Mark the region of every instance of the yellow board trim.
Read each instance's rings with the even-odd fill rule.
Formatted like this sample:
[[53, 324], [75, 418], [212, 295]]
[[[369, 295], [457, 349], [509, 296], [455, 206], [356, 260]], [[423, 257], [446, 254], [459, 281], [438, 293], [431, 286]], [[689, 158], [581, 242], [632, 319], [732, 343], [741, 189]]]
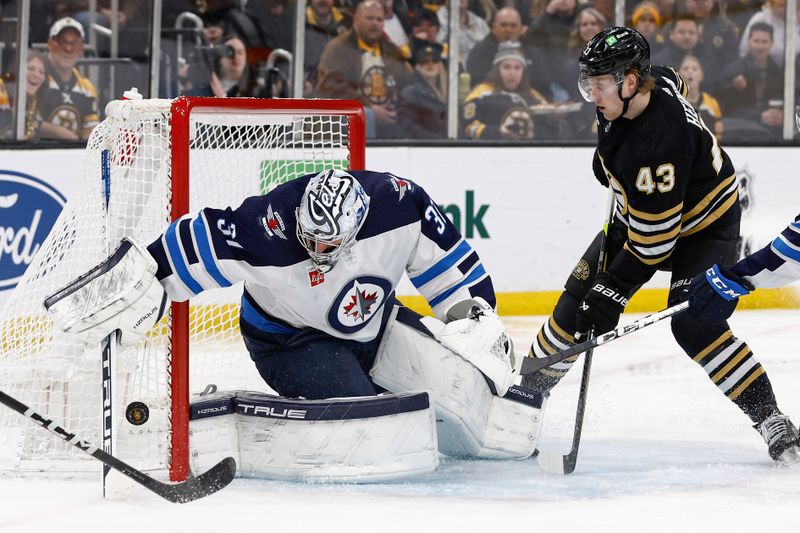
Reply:
[[[498, 313], [503, 316], [547, 315], [551, 314], [562, 291], [542, 291], [538, 292], [497, 293]], [[762, 288], [741, 299], [737, 309], [800, 309], [800, 291], [792, 287], [783, 287], [774, 289]], [[668, 289], [645, 289], [638, 290], [625, 310], [630, 313], [650, 313], [666, 308]], [[398, 296], [401, 302], [412, 310], [425, 315], [433, 315], [432, 311], [422, 296]]]

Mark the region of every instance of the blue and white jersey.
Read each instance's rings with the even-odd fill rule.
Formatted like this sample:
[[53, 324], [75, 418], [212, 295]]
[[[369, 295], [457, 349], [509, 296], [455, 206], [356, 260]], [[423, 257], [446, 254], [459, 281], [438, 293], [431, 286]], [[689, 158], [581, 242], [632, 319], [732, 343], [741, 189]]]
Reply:
[[157, 276], [172, 300], [184, 301], [205, 290], [244, 282], [241, 317], [248, 324], [266, 332], [289, 333], [295, 328], [311, 327], [337, 337], [365, 342], [374, 339], [379, 333], [384, 303], [392, 301], [397, 284], [405, 272], [441, 320], [453, 303], [478, 295], [494, 306], [495, 298], [492, 282], [476, 253], [421, 187], [410, 181], [383, 172], [350, 171], [371, 198], [366, 218], [351, 248], [343, 252], [334, 268], [325, 274], [315, 269], [306, 251], [296, 239], [296, 210], [311, 175], [292, 180], [265, 195], [247, 198], [238, 208], [217, 209], [209, 208], [177, 220], [148, 249], [159, 265]]
[[756, 288], [763, 287], [776, 287], [800, 280], [800, 214], [796, 219], [774, 239], [771, 244], [743, 259], [732, 268], [733, 272], [748, 279]]

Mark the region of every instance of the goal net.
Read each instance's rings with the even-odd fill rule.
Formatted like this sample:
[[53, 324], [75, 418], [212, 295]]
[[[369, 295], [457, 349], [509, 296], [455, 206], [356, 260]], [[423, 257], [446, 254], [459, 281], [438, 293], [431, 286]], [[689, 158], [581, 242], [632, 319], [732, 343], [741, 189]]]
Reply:
[[[43, 312], [42, 300], [104, 259], [125, 235], [148, 245], [165, 230], [169, 221], [207, 206], [238, 206], [246, 197], [265, 193], [284, 181], [325, 168], [364, 169], [364, 113], [356, 101], [189, 98], [181, 97], [175, 100], [131, 100], [110, 102], [105, 120], [95, 128], [87, 144], [81, 179], [55, 225], [0, 314], [0, 388], [59, 425], [97, 445], [103, 442], [103, 370], [100, 346], [85, 346], [82, 340], [56, 331]], [[111, 386], [114, 410], [115, 454], [144, 470], [169, 470], [171, 479], [182, 480], [188, 475], [188, 399], [212, 383], [223, 389], [269, 390], [251, 362], [237, 329], [241, 285], [203, 293], [188, 304], [175, 304], [149, 335], [131, 348], [119, 349], [113, 358]], [[73, 472], [99, 469], [96, 462], [9, 409], [0, 409], [0, 472]]]

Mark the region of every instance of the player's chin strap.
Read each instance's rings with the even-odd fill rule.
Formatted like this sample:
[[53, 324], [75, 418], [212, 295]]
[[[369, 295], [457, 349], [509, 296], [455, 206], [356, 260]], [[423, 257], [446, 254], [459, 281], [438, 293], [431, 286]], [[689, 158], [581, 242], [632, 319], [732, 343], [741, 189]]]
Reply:
[[618, 96], [623, 103], [623, 107], [622, 111], [621, 116], [624, 117], [628, 110], [630, 102], [639, 92], [640, 84], [638, 84], [632, 95], [626, 98], [622, 96], [622, 85], [619, 86], [618, 91]]
[[638, 82], [636, 88], [631, 96], [626, 98], [622, 96], [622, 84], [620, 83], [618, 87], [618, 96], [623, 103], [623, 107], [622, 111], [621, 116], [624, 117], [628, 110], [631, 101], [639, 92], [642, 82], [649, 71], [649, 68], [648, 71], [644, 73], [636, 75]]

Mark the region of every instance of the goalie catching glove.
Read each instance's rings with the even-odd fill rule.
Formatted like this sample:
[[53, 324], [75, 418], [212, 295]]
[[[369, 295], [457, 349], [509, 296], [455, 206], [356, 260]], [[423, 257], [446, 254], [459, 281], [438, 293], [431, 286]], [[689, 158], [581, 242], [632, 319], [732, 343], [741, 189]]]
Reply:
[[45, 299], [44, 306], [52, 320], [66, 333], [81, 336], [86, 345], [97, 344], [106, 336], [117, 329], [121, 331], [120, 344], [129, 345], [136, 343], [153, 327], [163, 314], [167, 299], [165, 291], [155, 276], [157, 265], [146, 249], [132, 239], [126, 238], [109, 258], [57, 292]]
[[437, 335], [437, 340], [471, 363], [493, 382], [497, 395], [502, 397], [514, 383], [516, 376], [514, 372], [516, 363], [512, 340], [507, 334], [498, 316], [490, 305], [483, 298], [477, 297], [453, 305], [447, 312], [448, 322]]

